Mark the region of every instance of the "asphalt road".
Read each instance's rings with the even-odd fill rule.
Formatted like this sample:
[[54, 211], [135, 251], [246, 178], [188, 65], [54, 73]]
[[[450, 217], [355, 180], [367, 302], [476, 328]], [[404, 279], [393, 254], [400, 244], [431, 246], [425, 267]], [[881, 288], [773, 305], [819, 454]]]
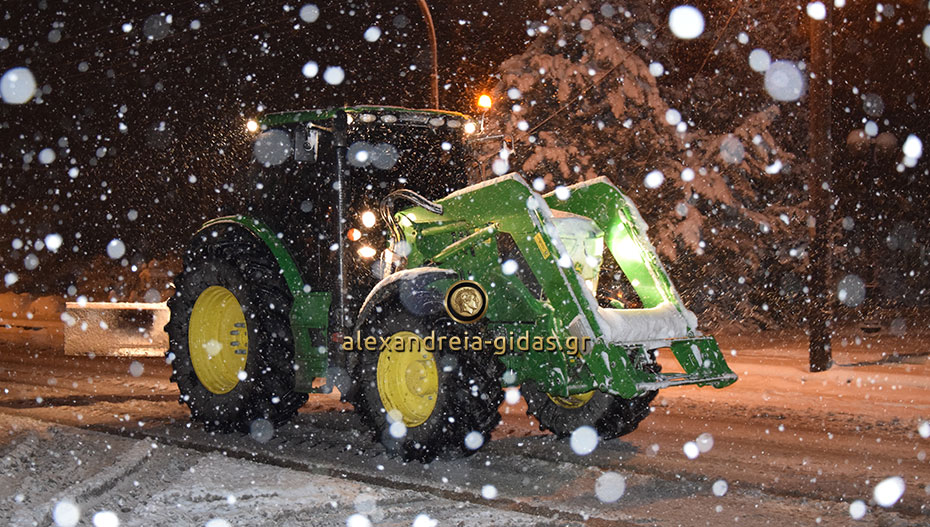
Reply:
[[[54, 525], [56, 505], [74, 502], [81, 511], [81, 525], [91, 525], [94, 512], [113, 511], [124, 525], [204, 525], [219, 518], [233, 525], [398, 525], [605, 525], [930, 525], [930, 439], [921, 436], [920, 424], [930, 419], [929, 365], [925, 355], [894, 355], [881, 342], [836, 353], [839, 364], [824, 374], [809, 374], [797, 339], [753, 337], [721, 339], [724, 350], [740, 349], [729, 361], [742, 380], [728, 389], [681, 387], [660, 391], [653, 414], [631, 435], [600, 443], [592, 454], [579, 457], [568, 444], [538, 430], [523, 402], [501, 406], [503, 419], [491, 442], [471, 458], [422, 464], [391, 460], [370, 437], [350, 408], [332, 395], [313, 395], [295, 420], [263, 443], [246, 434], [209, 434], [189, 419], [162, 359], [65, 357], [60, 349], [19, 344], [0, 345], [0, 418], [6, 433], [0, 435], [0, 522], [15, 525]], [[879, 482], [896, 475], [906, 483], [904, 495], [888, 509], [874, 503], [874, 489]], [[698, 441], [705, 451], [692, 460], [682, 450], [688, 441]], [[849, 504], [862, 499], [865, 513], [855, 521]], [[621, 487], [625, 490], [616, 502], [599, 499]]]

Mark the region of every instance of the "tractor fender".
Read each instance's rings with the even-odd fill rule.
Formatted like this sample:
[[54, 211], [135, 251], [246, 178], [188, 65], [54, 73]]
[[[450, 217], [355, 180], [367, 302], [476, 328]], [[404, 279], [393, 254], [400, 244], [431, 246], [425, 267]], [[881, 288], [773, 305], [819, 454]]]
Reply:
[[208, 221], [198, 230], [198, 234], [214, 226], [222, 224], [234, 224], [239, 225], [258, 238], [268, 247], [277, 262], [292, 295], [296, 299], [304, 290], [304, 283], [297, 266], [289, 252], [282, 242], [272, 230], [259, 220], [246, 216], [236, 215], [216, 218]]
[[295, 348], [295, 361], [299, 371], [296, 381], [298, 391], [311, 391], [314, 378], [326, 376], [328, 367], [328, 357], [325, 351], [325, 345], [329, 340], [329, 331], [328, 324], [331, 293], [324, 291], [311, 291], [310, 285], [305, 283], [295, 262], [284, 244], [272, 230], [259, 220], [247, 216], [238, 215], [217, 218], [206, 222], [201, 228], [198, 233], [219, 225], [235, 225], [242, 228], [262, 241], [274, 257], [293, 299], [289, 320]]
[[[360, 331], [378, 305], [395, 295], [407, 311], [419, 316], [427, 316], [443, 310], [444, 295], [448, 286], [458, 280], [458, 274], [452, 270], [428, 267], [397, 271], [375, 285], [366, 297], [356, 322], [355, 331]], [[344, 400], [356, 404], [359, 396], [360, 388], [353, 373], [357, 371], [359, 364], [359, 354], [349, 353], [340, 348], [334, 352], [330, 360], [330, 366], [327, 377], [332, 378]]]
[[358, 327], [366, 321], [372, 309], [386, 299], [392, 296], [396, 296], [407, 311], [418, 316], [427, 316], [444, 311], [443, 303], [446, 289], [459, 278], [459, 274], [453, 270], [429, 267], [422, 267], [413, 269], [402, 270], [391, 275], [377, 284], [365, 299], [357, 321]]

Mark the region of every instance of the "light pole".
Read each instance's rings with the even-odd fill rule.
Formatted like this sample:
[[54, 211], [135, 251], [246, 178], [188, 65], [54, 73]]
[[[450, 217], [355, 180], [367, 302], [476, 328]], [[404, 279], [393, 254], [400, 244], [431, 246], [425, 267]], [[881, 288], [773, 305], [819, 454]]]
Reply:
[[425, 0], [418, 0], [418, 3], [428, 27], [432, 59], [431, 92], [432, 90], [432, 105], [434, 109], [440, 109], [439, 102], [438, 73], [438, 49], [435, 30], [429, 8]]

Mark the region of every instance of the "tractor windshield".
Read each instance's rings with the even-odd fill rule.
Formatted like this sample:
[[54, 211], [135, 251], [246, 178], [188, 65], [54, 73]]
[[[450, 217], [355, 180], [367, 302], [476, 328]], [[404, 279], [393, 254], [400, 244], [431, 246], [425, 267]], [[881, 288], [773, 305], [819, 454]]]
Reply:
[[364, 113], [350, 115], [346, 160], [357, 180], [383, 188], [408, 188], [435, 200], [469, 183], [469, 173], [477, 166], [465, 138], [475, 125], [464, 116], [448, 114], [390, 112]]

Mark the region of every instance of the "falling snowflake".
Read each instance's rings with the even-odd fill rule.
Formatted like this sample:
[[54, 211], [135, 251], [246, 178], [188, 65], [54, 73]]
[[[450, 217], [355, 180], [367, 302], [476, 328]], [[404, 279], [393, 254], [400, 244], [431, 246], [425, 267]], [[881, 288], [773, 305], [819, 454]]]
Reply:
[[314, 4], [306, 4], [299, 10], [299, 15], [302, 20], [307, 23], [312, 23], [316, 21], [319, 17], [320, 13], [319, 8]]
[[119, 527], [120, 522], [118, 516], [113, 511], [101, 511], [94, 514], [92, 521], [94, 527]]
[[112, 259], [118, 259], [122, 258], [126, 251], [125, 244], [121, 240], [117, 239], [112, 239], [108, 244], [106, 248], [107, 255]]
[[861, 500], [854, 500], [849, 506], [849, 513], [851, 518], [855, 520], [859, 520], [863, 518], [867, 511], [867, 507], [865, 502]]
[[697, 444], [693, 441], [689, 441], [684, 444], [683, 449], [684, 453], [688, 459], [695, 459], [700, 455], [700, 450]]
[[887, 478], [882, 481], [874, 488], [873, 495], [875, 502], [882, 507], [889, 508], [895, 505], [904, 493], [905, 489], [905, 483], [902, 477], [895, 476]]
[[624, 476], [615, 472], [606, 472], [599, 477], [595, 484], [595, 495], [601, 502], [608, 503], [612, 503], [617, 501], [624, 495], [626, 488], [626, 480]]
[[864, 281], [856, 275], [852, 274], [848, 274], [840, 280], [837, 286], [837, 298], [839, 302], [849, 307], [856, 307], [864, 301], [866, 294], [866, 290]]
[[50, 233], [44, 237], [44, 242], [46, 249], [52, 252], [56, 252], [61, 246], [63, 242], [63, 239], [61, 235], [57, 233]]
[[382, 33], [381, 29], [376, 26], [371, 26], [365, 31], [363, 36], [365, 40], [372, 43], [377, 41], [381, 37]]
[[413, 522], [412, 527], [437, 527], [439, 522], [435, 519], [430, 518], [427, 514], [420, 514], [415, 517]]
[[515, 274], [518, 270], [518, 265], [516, 261], [511, 259], [509, 259], [502, 263], [502, 271], [504, 275], [511, 275]]
[[356, 513], [348, 517], [346, 521], [346, 527], [371, 527], [371, 522], [365, 515]]
[[314, 61], [307, 61], [303, 66], [301, 70], [303, 75], [308, 78], [314, 78], [318, 74], [319, 68], [318, 64]]
[[325, 82], [331, 85], [339, 85], [344, 81], [345, 77], [345, 72], [342, 67], [338, 66], [328, 66], [324, 72], [323, 77]]
[[129, 367], [129, 372], [132, 377], [139, 377], [143, 374], [144, 370], [144, 366], [141, 362], [137, 361], [132, 361]]
[[480, 432], [476, 431], [470, 431], [466, 436], [464, 440], [465, 447], [471, 450], [477, 450], [483, 445], [484, 441], [484, 437]]
[[648, 188], [653, 189], [657, 188], [663, 184], [664, 180], [664, 176], [662, 172], [658, 170], [653, 170], [646, 175], [644, 179], [644, 185]]
[[916, 160], [922, 156], [922, 141], [916, 136], [911, 134], [906, 138], [902, 148], [902, 150], [905, 156]]
[[66, 499], [56, 503], [51, 514], [56, 527], [73, 527], [77, 525], [80, 519], [81, 512], [78, 506], [71, 500]]
[[749, 64], [751, 69], [757, 72], [764, 72], [768, 70], [771, 64], [771, 59], [769, 53], [762, 49], [753, 49], [749, 55]]
[[705, 25], [704, 17], [698, 9], [692, 6], [685, 5], [674, 8], [669, 15], [669, 26], [673, 34], [680, 39], [689, 40], [699, 37], [703, 32]]
[[812, 19], [817, 20], [824, 20], [826, 17], [826, 7], [823, 3], [819, 1], [809, 3], [806, 7], [806, 12]]
[[28, 102], [34, 95], [36, 91], [36, 80], [32, 73], [28, 68], [22, 67], [17, 67], [9, 70], [0, 77], [0, 97], [5, 102], [9, 104], [22, 104]]
[[926, 421], [922, 421], [918, 427], [918, 432], [922, 438], [930, 438], [930, 422]]
[[393, 438], [398, 439], [405, 437], [407, 432], [407, 427], [402, 421], [398, 420], [390, 424], [389, 429], [389, 433]]
[[805, 84], [804, 77], [799, 68], [793, 62], [784, 60], [779, 60], [772, 63], [766, 71], [764, 86], [766, 91], [773, 99], [783, 102], [792, 102], [798, 100], [803, 93]]
[[709, 452], [713, 448], [714, 444], [714, 439], [710, 433], [702, 433], [697, 437], [695, 441], [699, 450], [701, 454]]
[[596, 449], [598, 442], [598, 435], [595, 429], [590, 426], [581, 426], [572, 432], [570, 439], [570, 445], [572, 449], [576, 454], [581, 456], [588, 455]]
[[50, 164], [55, 161], [56, 157], [55, 151], [51, 148], [45, 148], [40, 151], [38, 155], [38, 159], [40, 163], [46, 165]]

